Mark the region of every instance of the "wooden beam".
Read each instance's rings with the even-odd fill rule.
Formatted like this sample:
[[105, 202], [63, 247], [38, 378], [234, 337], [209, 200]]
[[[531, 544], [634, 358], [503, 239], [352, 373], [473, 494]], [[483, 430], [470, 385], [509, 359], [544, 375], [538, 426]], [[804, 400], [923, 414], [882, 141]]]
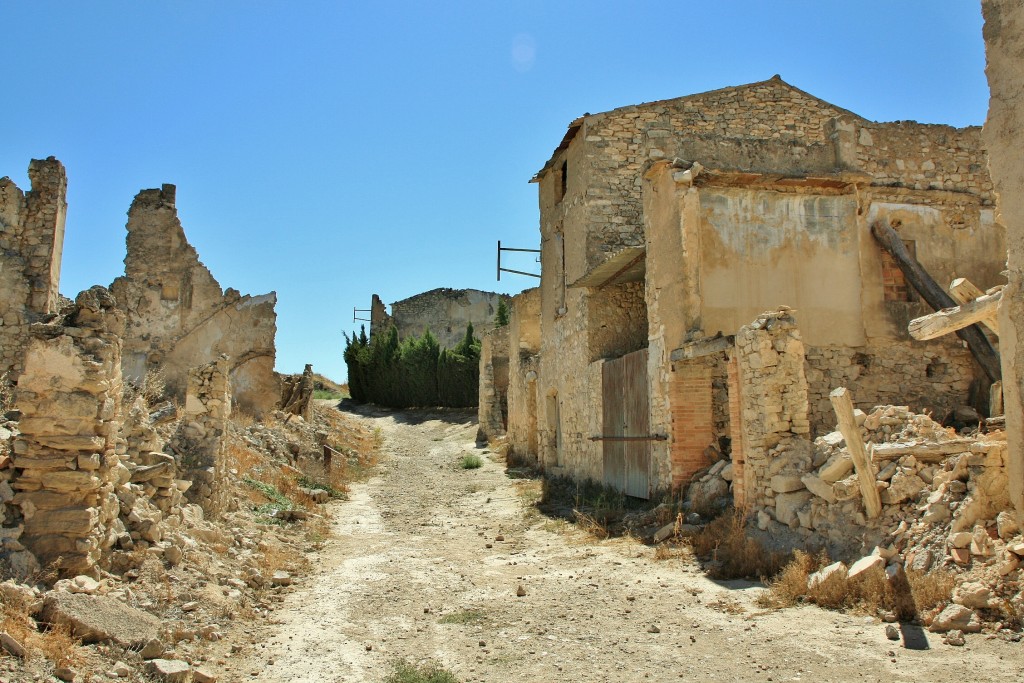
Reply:
[[905, 455], [913, 455], [918, 461], [926, 463], [935, 463], [944, 461], [949, 455], [968, 452], [976, 440], [959, 438], [954, 440], [939, 442], [899, 442], [875, 444], [872, 450], [872, 455], [875, 460], [892, 460]]
[[[950, 285], [949, 291], [954, 300], [961, 305], [984, 296], [987, 292], [983, 292], [966, 278], [955, 278]], [[998, 316], [994, 314], [990, 317], [979, 321], [998, 336], [999, 332], [998, 325]]]
[[[934, 310], [939, 310], [956, 306], [955, 302], [908, 252], [900, 237], [887, 221], [880, 220], [873, 223], [871, 228], [872, 234], [883, 249], [893, 256], [907, 280]], [[1001, 377], [1000, 358], [979, 327], [973, 325], [956, 330], [956, 335], [966, 342], [974, 358], [991, 381], [998, 381]]]
[[995, 315], [1001, 298], [1001, 292], [996, 292], [958, 306], [943, 309], [931, 314], [911, 320], [908, 326], [908, 331], [913, 338], [919, 340], [930, 340], [972, 325], [977, 322], [983, 321]]
[[841, 386], [830, 393], [830, 399], [837, 417], [839, 429], [851, 454], [868, 518], [877, 518], [881, 511], [881, 502], [876, 483], [876, 474], [856, 423], [850, 392]]
[[685, 344], [681, 347], [676, 349], [671, 352], [670, 357], [671, 362], [690, 360], [710, 355], [732, 348], [735, 342], [735, 335], [719, 335], [714, 337], [702, 339]]

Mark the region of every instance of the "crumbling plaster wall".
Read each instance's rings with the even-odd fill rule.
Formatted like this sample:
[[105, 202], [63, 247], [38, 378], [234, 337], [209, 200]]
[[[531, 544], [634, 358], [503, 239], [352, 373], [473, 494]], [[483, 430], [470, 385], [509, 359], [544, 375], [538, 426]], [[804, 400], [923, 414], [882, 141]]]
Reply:
[[[1004, 235], [977, 198], [952, 197], [948, 191], [907, 190], [897, 199], [890, 190], [856, 189], [842, 177], [811, 179], [817, 186], [796, 188], [767, 181], [740, 187], [723, 184], [735, 181], [735, 175], [702, 181], [700, 175], [661, 162], [645, 174], [644, 205], [647, 240], [647, 302], [650, 316], [652, 420], [659, 427], [670, 421], [668, 353], [691, 340], [732, 333], [764, 309], [787, 305], [799, 312], [806, 346], [811, 422], [816, 433], [829, 431], [834, 420], [828, 394], [836, 385], [848, 386], [864, 409], [880, 403], [908, 403], [916, 410], [930, 409], [941, 418], [951, 407], [967, 402], [976, 373], [970, 354], [951, 337], [924, 343], [911, 340], [905, 330], [908, 320], [931, 311], [922, 301], [885, 301], [882, 252], [870, 236], [870, 222], [882, 219], [899, 222], [901, 236], [916, 243], [919, 260], [942, 283], [964, 274], [984, 288], [996, 284]], [[871, 202], [871, 192], [878, 192], [883, 201]], [[714, 405], [721, 408], [726, 398], [718, 397]], [[657, 444], [655, 454], [672, 444]], [[717, 426], [718, 436], [731, 436]]]
[[988, 117], [984, 129], [985, 142], [989, 150], [989, 167], [997, 196], [1000, 220], [1007, 230], [1009, 284], [1003, 292], [1000, 308], [1000, 347], [1002, 360], [1004, 405], [1007, 425], [1009, 494], [1020, 521], [1024, 522], [1024, 345], [1021, 341], [1024, 337], [1024, 158], [1020, 155], [1024, 145], [1024, 15], [1024, 6], [1014, 0], [982, 0], [987, 63], [986, 69], [991, 95]]
[[[503, 297], [508, 302], [509, 296], [472, 289], [461, 289], [439, 288], [393, 303], [390, 321], [397, 329], [401, 340], [413, 335], [422, 335], [428, 328], [443, 348], [453, 348], [464, 338], [468, 324], [472, 323], [475, 336], [479, 338], [494, 327], [494, 319], [499, 302]], [[382, 328], [373, 324], [373, 332]], [[388, 321], [381, 318], [383, 325]]]
[[274, 293], [254, 297], [229, 289], [225, 293], [188, 242], [177, 215], [174, 185], [165, 185], [160, 189], [144, 190], [137, 195], [129, 211], [125, 275], [112, 283], [111, 290], [127, 316], [122, 369], [127, 380], [140, 381], [148, 371], [162, 369], [168, 388], [183, 401], [190, 369], [226, 354], [229, 358], [234, 399], [240, 408], [260, 415], [273, 409], [280, 396], [279, 381], [274, 373], [276, 318]]
[[8, 177], [0, 178], [0, 291], [3, 295], [0, 299], [0, 373], [11, 371], [13, 381], [21, 371], [23, 356], [30, 338], [29, 325], [58, 310], [59, 282], [67, 206], [66, 199], [67, 181], [64, 166], [52, 156], [44, 160], [31, 160], [28, 171], [32, 189], [23, 193]]
[[516, 462], [533, 465], [537, 463], [539, 449], [538, 434], [538, 405], [537, 384], [540, 362], [540, 289], [531, 288], [513, 297], [510, 307], [509, 330], [509, 375], [507, 432], [510, 457]]

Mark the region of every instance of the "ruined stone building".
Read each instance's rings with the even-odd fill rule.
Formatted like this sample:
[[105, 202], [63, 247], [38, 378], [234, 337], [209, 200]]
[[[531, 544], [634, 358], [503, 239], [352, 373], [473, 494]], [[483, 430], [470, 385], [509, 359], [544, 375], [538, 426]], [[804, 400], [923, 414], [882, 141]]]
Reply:
[[32, 160], [28, 172], [32, 188], [28, 193], [21, 190], [7, 177], [0, 178], [0, 298], [0, 373], [10, 373], [10, 380], [15, 380], [22, 370], [24, 352], [29, 340], [29, 325], [57, 312], [60, 296], [58, 288], [67, 208], [66, 197], [67, 178], [63, 165], [51, 156], [45, 160]]
[[391, 314], [387, 314], [387, 308], [378, 295], [372, 295], [370, 335], [386, 330], [391, 325], [396, 326], [400, 340], [412, 335], [420, 336], [428, 329], [442, 347], [452, 348], [463, 339], [468, 324], [473, 324], [475, 336], [480, 337], [494, 327], [494, 320], [500, 299], [508, 301], [509, 297], [501, 294], [472, 289], [437, 288], [391, 304]]
[[[980, 129], [900, 122], [875, 124], [774, 78], [767, 81], [584, 116], [572, 122], [565, 137], [533, 180], [539, 187], [542, 277], [539, 293], [539, 359], [528, 353], [517, 369], [516, 334], [510, 334], [509, 438], [512, 451], [536, 453], [547, 472], [603, 481], [639, 498], [674, 487], [733, 447], [738, 431], [729, 404], [741, 402], [735, 334], [766, 310], [793, 309], [802, 334], [807, 413], [790, 426], [810, 436], [831, 430], [834, 420], [828, 397], [834, 387], [849, 386], [861, 407], [894, 402], [940, 414], [959, 403], [983, 403], [988, 384], [966, 350], [949, 338], [926, 343], [911, 341], [905, 330], [909, 319], [930, 311], [872, 239], [870, 226], [879, 220], [893, 225], [908, 248], [939, 283], [964, 275], [983, 289], [1002, 282], [1006, 245], [1002, 227], [998, 224]], [[516, 380], [528, 366], [536, 377], [531, 391]], [[779, 396], [765, 407], [792, 421]]]
[[[280, 399], [280, 381], [274, 372], [275, 294], [253, 297], [222, 290], [187, 241], [177, 217], [174, 186], [139, 192], [129, 212], [125, 273], [108, 290], [97, 285], [79, 294], [74, 302], [61, 297], [58, 290], [65, 223], [67, 179], [62, 164], [51, 158], [30, 162], [31, 191], [24, 193], [7, 178], [0, 179], [0, 370], [13, 387], [18, 431], [0, 451], [0, 564], [9, 572], [22, 577], [58, 559], [63, 572], [95, 574], [116, 551], [131, 552], [137, 542], [156, 543], [162, 539], [161, 519], [182, 515], [183, 494], [212, 515], [223, 509], [225, 462], [223, 434], [233, 404], [258, 414], [272, 410]], [[159, 444], [144, 403], [121, 407], [125, 380], [138, 385], [150, 371], [161, 371], [171, 394], [182, 404], [186, 420], [180, 432], [167, 444]]]
[[160, 189], [143, 190], [135, 197], [128, 214], [125, 274], [113, 283], [110, 289], [127, 316], [122, 359], [125, 380], [139, 382], [150, 370], [161, 370], [172, 393], [183, 400], [190, 369], [227, 355], [234, 401], [241, 409], [261, 415], [274, 408], [281, 395], [275, 372], [276, 293], [255, 296], [243, 295], [231, 288], [224, 291], [188, 242], [178, 218], [173, 185], [165, 185]]

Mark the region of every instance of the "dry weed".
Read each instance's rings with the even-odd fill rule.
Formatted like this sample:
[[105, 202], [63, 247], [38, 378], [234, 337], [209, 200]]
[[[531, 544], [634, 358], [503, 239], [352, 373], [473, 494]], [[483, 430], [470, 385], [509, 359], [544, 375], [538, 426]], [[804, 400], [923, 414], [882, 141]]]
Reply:
[[63, 624], [51, 625], [47, 630], [41, 633], [37, 633], [31, 642], [41, 653], [57, 667], [72, 667], [78, 664], [81, 658], [77, 648], [79, 641], [73, 636], [69, 627]]
[[607, 525], [602, 523], [595, 517], [586, 513], [577, 510], [573, 510], [573, 515], [577, 526], [586, 533], [600, 540], [609, 539], [610, 533]]
[[908, 570], [907, 575], [915, 605], [920, 613], [949, 602], [955, 585], [956, 575], [948, 570], [939, 568], [926, 572]]
[[759, 542], [747, 534], [745, 515], [740, 511], [734, 511], [717, 518], [687, 539], [695, 555], [703, 560], [710, 560], [709, 574], [715, 578], [725, 579], [732, 578], [756, 578], [761, 579], [776, 575], [789, 559], [788, 555], [768, 550]]

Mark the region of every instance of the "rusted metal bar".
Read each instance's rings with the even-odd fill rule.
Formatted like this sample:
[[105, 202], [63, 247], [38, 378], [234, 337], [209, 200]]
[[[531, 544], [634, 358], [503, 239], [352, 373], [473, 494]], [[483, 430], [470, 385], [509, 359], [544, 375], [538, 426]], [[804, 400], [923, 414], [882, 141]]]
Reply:
[[657, 434], [652, 435], [623, 436], [619, 435], [609, 435], [593, 436], [589, 437], [589, 440], [594, 441], [663, 441], [668, 439], [667, 435]]

